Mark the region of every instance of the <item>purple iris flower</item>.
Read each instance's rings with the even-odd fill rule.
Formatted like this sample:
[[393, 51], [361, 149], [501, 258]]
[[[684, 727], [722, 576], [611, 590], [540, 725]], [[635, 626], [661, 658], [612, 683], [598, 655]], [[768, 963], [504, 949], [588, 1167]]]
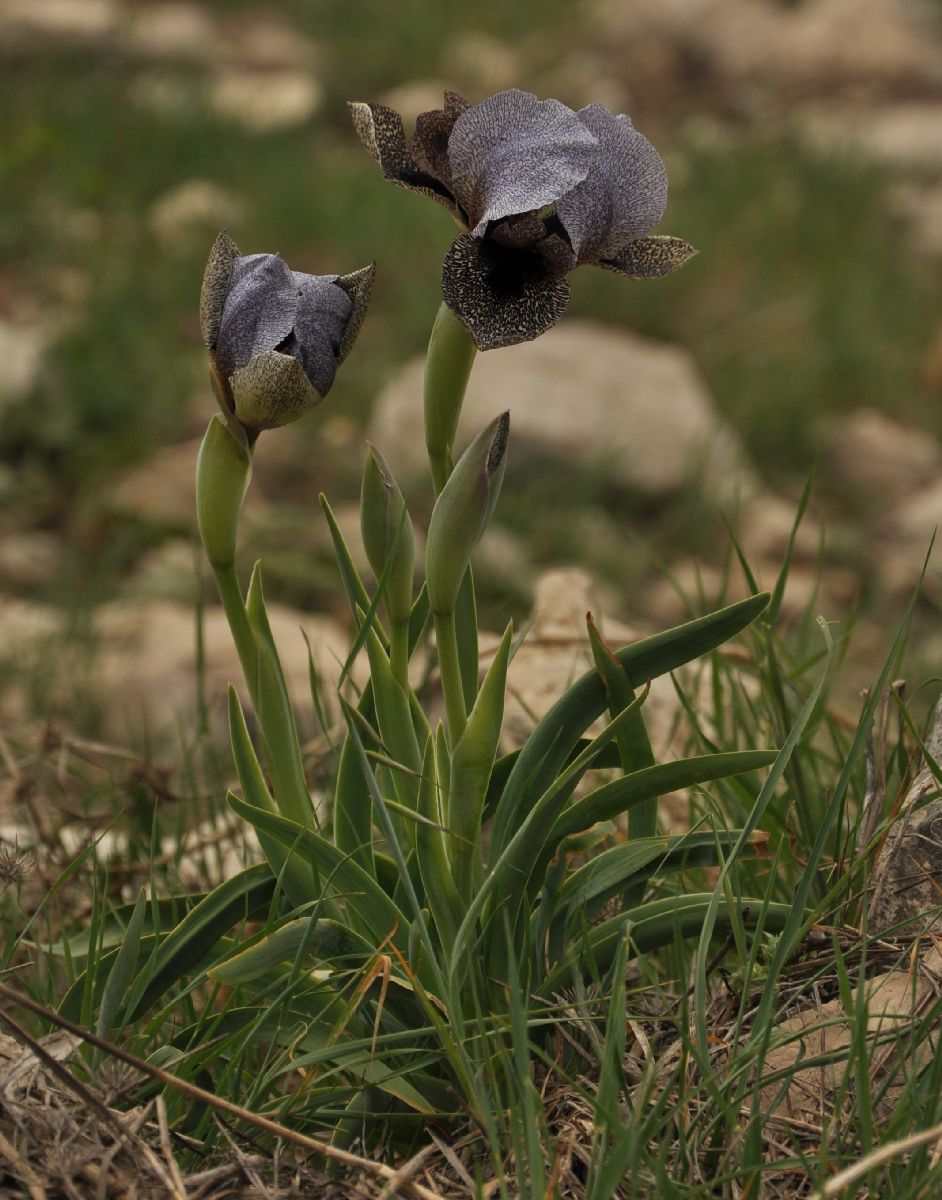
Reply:
[[656, 278], [672, 273], [697, 252], [680, 238], [650, 235], [664, 213], [667, 196], [666, 172], [658, 152], [624, 115], [615, 116], [598, 104], [575, 112], [560, 102], [512, 89], [471, 106], [457, 94], [445, 92], [443, 108], [419, 115], [412, 138], [407, 140], [399, 114], [382, 104], [352, 103], [350, 107], [357, 133], [390, 182], [430, 196], [448, 208], [463, 230], [445, 256], [442, 278], [444, 300], [466, 325], [477, 347], [482, 350], [515, 344], [538, 337], [561, 318], [569, 301], [568, 272], [583, 263], [596, 265], [633, 278]]
[[201, 330], [210, 355], [213, 386], [225, 414], [234, 416], [250, 432], [291, 423], [319, 402], [330, 388], [338, 368], [355, 340], [367, 308], [374, 272], [371, 266], [344, 276], [318, 276], [292, 271], [278, 254], [264, 253], [243, 256], [224, 230], [214, 242], [204, 275], [200, 307]]

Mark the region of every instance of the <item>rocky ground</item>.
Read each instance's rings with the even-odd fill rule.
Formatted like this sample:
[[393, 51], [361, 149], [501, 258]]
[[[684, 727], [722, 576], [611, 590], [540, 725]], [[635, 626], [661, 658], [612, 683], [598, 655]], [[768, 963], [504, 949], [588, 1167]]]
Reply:
[[[796, 549], [782, 617], [795, 622], [809, 607], [842, 626], [859, 610], [845, 693], [849, 698], [874, 675], [942, 517], [942, 342], [937, 283], [942, 230], [942, 11], [927, 0], [638, 0], [549, 7], [544, 26], [506, 32], [492, 16], [450, 31], [403, 69], [366, 25], [359, 59], [346, 26], [315, 29], [300, 5], [125, 3], [119, 0], [0, 0], [0, 54], [21, 81], [55, 63], [116, 63], [131, 120], [200, 123], [236, 139], [251, 172], [256, 151], [340, 137], [339, 99], [354, 82], [410, 115], [435, 104], [444, 83], [476, 96], [519, 83], [576, 105], [599, 100], [665, 137], [667, 162], [681, 198], [681, 233], [701, 242], [711, 275], [649, 300], [588, 280], [572, 316], [538, 342], [479, 358], [468, 397], [464, 428], [471, 431], [506, 406], [513, 412], [512, 463], [497, 524], [481, 549], [479, 571], [490, 621], [526, 612], [547, 568], [580, 566], [602, 612], [638, 631], [660, 627], [744, 588], [720, 514], [727, 515], [761, 583], [775, 582], [804, 478], [816, 465], [818, 482]], [[166, 185], [114, 207], [86, 180], [90, 201], [54, 211], [36, 194], [29, 215], [0, 229], [11, 264], [0, 271], [0, 709], [13, 721], [56, 713], [119, 739], [188, 725], [195, 710], [194, 598], [205, 598], [205, 679], [212, 705], [236, 669], [220, 615], [194, 562], [191, 475], [201, 429], [211, 409], [185, 288], [194, 293], [201, 250], [217, 226], [288, 229], [296, 214], [259, 208], [258, 196], [195, 154], [184, 164], [168, 163]], [[245, 523], [246, 558], [264, 547], [281, 644], [300, 697], [307, 687], [307, 653], [297, 628], [308, 630], [326, 680], [343, 657], [347, 633], [315, 493], [324, 486], [356, 543], [356, 488], [365, 435], [386, 453], [423, 521], [430, 505], [420, 450], [421, 329], [398, 333], [396, 280], [409, 313], [434, 311], [428, 286], [418, 292], [395, 242], [413, 211], [398, 197], [373, 220], [392, 256], [391, 283], [376, 298], [377, 350], [352, 371], [348, 402], [340, 386], [302, 436], [269, 435], [262, 444]], [[808, 262], [797, 283], [767, 270], [757, 285], [740, 261], [725, 260], [724, 194], [701, 185], [696, 163], [728, 164], [758, 139], [793, 148], [796, 163], [851, 163], [862, 206], [879, 190], [877, 235], [831, 266], [834, 292], [820, 311], [812, 298], [822, 233], [804, 209], [783, 229], [774, 213], [755, 213], [748, 260], [762, 256], [765, 240], [800, 239], [778, 253]], [[125, 389], [103, 370], [120, 412], [90, 411], [82, 367], [110, 337], [105, 323], [70, 342], [101, 287], [95, 268], [111, 236], [145, 247], [157, 312], [138, 317], [162, 322], [178, 352], [169, 374], [143, 350]], [[937, 550], [924, 581], [911, 673], [920, 682], [942, 664]], [[176, 389], [173, 418], [144, 402], [140, 425], [124, 425], [138, 395], [167, 393]], [[152, 275], [162, 269], [184, 280], [179, 301], [166, 301]], [[18, 128], [17, 152], [30, 171], [39, 126]], [[912, 344], [878, 322], [876, 304], [887, 303]], [[828, 207], [828, 177], [800, 201]], [[88, 430], [97, 458], [72, 454]], [[897, 279], [922, 290], [885, 296]], [[355, 160], [350, 148], [337, 152], [340, 172]], [[33, 238], [28, 254], [13, 243], [24, 230]], [[355, 193], [382, 185], [365, 174]], [[349, 81], [335, 57], [346, 47]], [[14, 180], [17, 156], [2, 163]], [[46, 252], [36, 239], [53, 228]]]

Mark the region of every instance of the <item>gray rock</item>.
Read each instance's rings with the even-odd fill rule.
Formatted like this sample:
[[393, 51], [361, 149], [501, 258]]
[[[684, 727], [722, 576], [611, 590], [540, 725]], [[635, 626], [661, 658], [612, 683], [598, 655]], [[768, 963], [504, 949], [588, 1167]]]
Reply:
[[860, 409], [832, 426], [826, 453], [826, 465], [829, 472], [838, 482], [859, 492], [867, 492], [881, 508], [917, 493], [942, 476], [942, 448], [936, 438], [926, 432], [908, 427], [875, 409]]
[[232, 67], [221, 71], [209, 84], [209, 104], [216, 114], [239, 125], [248, 132], [261, 134], [304, 124], [316, 113], [320, 106], [322, 95], [321, 85], [308, 70]]
[[[530, 453], [562, 459], [587, 471], [601, 471], [617, 485], [653, 496], [668, 496], [694, 477], [701, 477], [707, 493], [718, 500], [754, 486], [735, 435], [717, 416], [708, 392], [689, 354], [683, 349], [596, 324], [569, 319], [536, 341], [477, 357], [468, 388], [459, 435], [460, 447], [506, 407], [511, 411], [510, 469]], [[368, 436], [387, 458], [399, 480], [427, 475], [421, 398], [424, 359], [418, 357], [406, 364], [379, 395]]]
[[151, 206], [148, 219], [151, 228], [159, 240], [167, 245], [179, 244], [194, 234], [204, 235], [210, 229], [214, 235], [221, 228], [236, 223], [243, 217], [245, 206], [240, 197], [210, 180], [192, 179], [177, 185], [157, 198]]
[[[942, 919], [939, 914], [942, 892], [942, 799], [938, 799], [939, 785], [928, 764], [923, 766], [913, 782], [879, 852], [870, 876], [871, 899], [869, 908], [868, 929], [871, 934], [892, 929], [891, 937], [942, 931]], [[932, 729], [926, 741], [926, 749], [936, 763], [942, 763], [942, 704], [937, 708]]]

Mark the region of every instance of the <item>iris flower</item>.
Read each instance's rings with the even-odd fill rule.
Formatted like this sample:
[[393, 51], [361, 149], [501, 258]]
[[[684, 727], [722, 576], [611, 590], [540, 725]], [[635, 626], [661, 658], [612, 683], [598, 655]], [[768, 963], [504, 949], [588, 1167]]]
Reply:
[[350, 104], [356, 131], [389, 182], [430, 196], [445, 206], [463, 229], [445, 256], [442, 278], [444, 300], [465, 325], [479, 350], [531, 341], [561, 319], [569, 301], [568, 271], [588, 263], [634, 278], [659, 278], [681, 267], [697, 251], [679, 238], [650, 235], [664, 213], [667, 195], [666, 173], [660, 155], [625, 115], [614, 115], [598, 104], [574, 111], [560, 102], [512, 89], [472, 106], [455, 93], [445, 92], [443, 108], [419, 115], [413, 137], [407, 140], [399, 114], [383, 104]]
[[204, 275], [200, 306], [201, 329], [210, 356], [213, 387], [225, 415], [233, 415], [249, 433], [290, 423], [318, 403], [330, 389], [337, 369], [355, 340], [367, 308], [374, 272], [372, 265], [345, 276], [318, 276], [292, 271], [278, 254], [264, 253], [243, 256], [224, 230], [214, 242]]

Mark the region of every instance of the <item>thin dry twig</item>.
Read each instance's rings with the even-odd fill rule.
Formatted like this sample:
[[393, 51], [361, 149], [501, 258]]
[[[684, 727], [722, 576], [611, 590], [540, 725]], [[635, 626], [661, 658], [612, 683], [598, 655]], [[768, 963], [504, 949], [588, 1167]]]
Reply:
[[[323, 1157], [388, 1180], [396, 1175], [395, 1169], [298, 1132], [280, 1123], [246, 1109], [146, 1061], [106, 1040], [4, 984], [0, 984], [0, 997], [8, 1003], [17, 1005], [73, 1034], [98, 1049], [191, 1098], [254, 1126], [263, 1131]], [[412, 1180], [407, 1180], [404, 1186], [421, 1200], [445, 1200], [441, 1195]], [[113, 1114], [86, 1090], [89, 1103], [104, 1111], [110, 1124], [116, 1124], [124, 1135], [125, 1131]], [[50, 1058], [49, 1066], [71, 1088], [78, 1082]], [[0, 1012], [0, 1017], [16, 1030], [21, 1029], [6, 1012]]]

